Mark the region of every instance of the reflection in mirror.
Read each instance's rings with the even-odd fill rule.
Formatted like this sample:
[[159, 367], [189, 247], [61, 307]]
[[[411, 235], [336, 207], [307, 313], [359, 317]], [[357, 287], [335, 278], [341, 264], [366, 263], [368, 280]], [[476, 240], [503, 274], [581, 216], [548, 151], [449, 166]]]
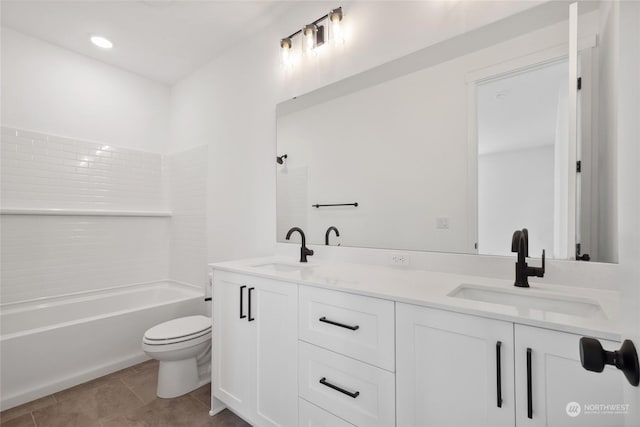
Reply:
[[516, 229], [526, 226], [530, 232], [529, 253], [536, 256], [546, 249], [547, 256], [553, 258], [566, 244], [563, 237], [567, 235], [565, 224], [561, 219], [561, 204], [554, 204], [555, 199], [560, 200], [565, 191], [567, 139], [568, 87], [568, 61], [564, 59], [540, 65], [535, 65], [516, 72], [491, 78], [479, 84], [477, 90], [478, 192], [478, 254], [509, 255], [511, 250], [504, 244]]
[[[337, 226], [341, 234], [330, 243], [345, 246], [502, 255], [510, 255], [511, 235], [515, 229], [529, 228], [531, 256], [538, 257], [543, 248], [551, 258], [576, 259], [575, 242], [588, 247], [593, 260], [603, 236], [615, 235], [615, 225], [604, 229], [594, 217], [614, 214], [613, 205], [603, 208], [595, 187], [616, 187], [610, 171], [588, 171], [588, 178], [576, 176], [575, 159], [600, 164], [610, 158], [602, 144], [597, 149], [594, 129], [600, 126], [602, 114], [597, 115], [595, 97], [606, 86], [593, 81], [607, 54], [598, 43], [600, 31], [605, 31], [602, 6], [590, 2], [580, 10], [580, 36], [574, 27], [581, 78], [589, 76], [587, 84], [577, 95], [569, 62], [569, 4], [549, 2], [315, 91], [277, 105], [277, 155], [287, 154], [286, 160], [277, 163], [277, 237], [280, 242], [293, 225], [304, 229], [311, 244], [323, 244], [327, 227]], [[572, 129], [579, 139], [578, 150], [572, 148]], [[580, 105], [578, 112], [572, 101], [572, 90]], [[571, 120], [577, 112], [579, 128]], [[615, 262], [615, 257], [600, 259]]]

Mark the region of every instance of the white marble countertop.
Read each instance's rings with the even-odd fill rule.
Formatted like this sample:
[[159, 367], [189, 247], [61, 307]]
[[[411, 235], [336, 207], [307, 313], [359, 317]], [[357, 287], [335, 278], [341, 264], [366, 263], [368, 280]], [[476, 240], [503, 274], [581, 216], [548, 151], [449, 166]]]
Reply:
[[[209, 264], [214, 269], [256, 276], [346, 292], [484, 317], [616, 341], [621, 341], [619, 318], [620, 298], [618, 292], [595, 289], [536, 283], [535, 278], [529, 278], [530, 288], [516, 288], [512, 281], [475, 276], [453, 274], [388, 266], [316, 261], [300, 263], [287, 257], [265, 257]], [[560, 303], [552, 311], [513, 305], [484, 302], [451, 296], [461, 285], [482, 290], [494, 290], [501, 294], [507, 292], [507, 300], [519, 300], [521, 296], [558, 299]], [[584, 316], [567, 314], [562, 301], [572, 301], [594, 304], [594, 312]], [[279, 271], [268, 267], [269, 263], [294, 267], [293, 271]], [[597, 304], [602, 310], [597, 310]]]

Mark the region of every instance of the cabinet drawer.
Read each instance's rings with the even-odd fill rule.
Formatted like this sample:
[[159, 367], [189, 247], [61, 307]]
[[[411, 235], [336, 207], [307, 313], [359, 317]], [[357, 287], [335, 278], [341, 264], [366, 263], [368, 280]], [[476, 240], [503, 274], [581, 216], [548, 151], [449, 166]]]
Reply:
[[323, 347], [391, 371], [395, 370], [394, 334], [395, 322], [394, 303], [391, 301], [305, 286], [299, 286], [299, 336], [301, 340]]
[[330, 413], [310, 403], [303, 399], [299, 399], [299, 420], [298, 427], [353, 427], [353, 425]]
[[395, 425], [395, 385], [394, 374], [389, 372], [313, 345], [299, 341], [299, 391], [300, 397], [357, 426], [364, 426], [371, 427], [376, 426], [387, 427]]

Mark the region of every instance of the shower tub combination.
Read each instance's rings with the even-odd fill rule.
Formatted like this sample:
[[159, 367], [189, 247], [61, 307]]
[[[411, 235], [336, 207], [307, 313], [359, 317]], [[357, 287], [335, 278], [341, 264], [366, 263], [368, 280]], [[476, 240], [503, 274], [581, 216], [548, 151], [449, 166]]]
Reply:
[[33, 300], [0, 305], [0, 409], [4, 410], [84, 382], [149, 359], [142, 350], [141, 344], [144, 331], [161, 322], [183, 316], [206, 313], [203, 288], [172, 281], [163, 281]]

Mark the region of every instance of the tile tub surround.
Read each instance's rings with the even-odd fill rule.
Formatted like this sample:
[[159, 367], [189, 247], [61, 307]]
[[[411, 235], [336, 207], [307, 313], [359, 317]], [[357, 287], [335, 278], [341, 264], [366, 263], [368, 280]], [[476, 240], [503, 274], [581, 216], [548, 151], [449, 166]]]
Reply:
[[162, 183], [163, 160], [160, 154], [123, 148], [106, 143], [86, 141], [7, 127], [1, 128], [2, 169], [1, 198], [2, 208], [40, 208], [166, 210], [167, 200]]
[[[171, 279], [203, 286], [207, 283], [206, 258], [206, 146], [164, 155], [120, 147], [109, 142], [93, 142], [2, 126], [0, 142], [0, 199], [2, 236], [0, 242], [3, 259], [0, 268], [2, 283], [0, 298], [3, 303], [142, 282]], [[43, 210], [42, 214], [34, 215], [34, 210]], [[171, 217], [172, 206], [176, 208]]]
[[[2, 214], [0, 218], [2, 229], [0, 244], [3, 256], [0, 271], [2, 278], [1, 298], [3, 303], [128, 284], [167, 279], [169, 275], [168, 261], [169, 251], [170, 217], [19, 215]], [[168, 211], [168, 200], [163, 182], [163, 160], [160, 154], [122, 148], [108, 143], [92, 142], [2, 126], [0, 136], [0, 204], [2, 209], [38, 209], [130, 211]]]
[[174, 280], [201, 285], [207, 283], [207, 253], [206, 230], [206, 188], [208, 147], [205, 145], [191, 149], [166, 155], [165, 160], [169, 197], [172, 212], [170, 234], [170, 277]]
[[151, 360], [114, 373], [0, 413], [0, 422], [2, 427], [41, 427], [45, 426], [78, 427], [169, 426], [176, 427], [183, 426], [188, 427], [209, 426], [246, 427], [250, 425], [226, 409], [212, 418], [208, 414], [210, 403], [210, 385], [206, 385], [184, 396], [172, 399], [160, 399], [155, 394], [157, 380], [158, 362]]

